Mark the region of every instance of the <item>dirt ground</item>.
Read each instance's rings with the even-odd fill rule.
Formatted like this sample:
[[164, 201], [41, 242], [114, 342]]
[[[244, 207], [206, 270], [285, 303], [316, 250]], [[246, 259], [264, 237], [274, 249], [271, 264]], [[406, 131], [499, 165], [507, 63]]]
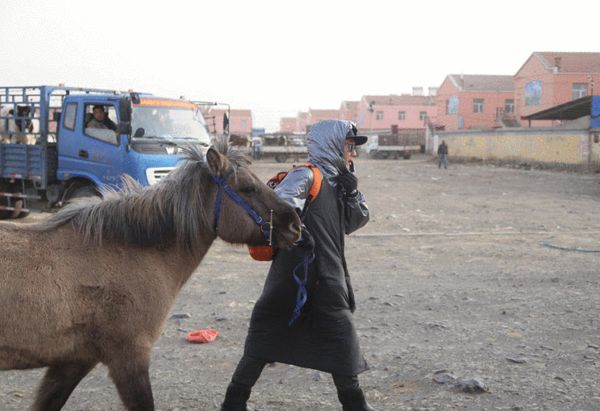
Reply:
[[[377, 410], [600, 410], [600, 175], [504, 168], [464, 164], [450, 165], [449, 170], [441, 170], [426, 156], [405, 160], [358, 160], [359, 187], [366, 194], [372, 215], [369, 225], [347, 239], [347, 253], [358, 305], [355, 317], [361, 344], [371, 369], [359, 377], [370, 402]], [[245, 249], [218, 242], [213, 248], [181, 293], [171, 313], [191, 315], [186, 319], [169, 319], [153, 353], [151, 376], [157, 410], [217, 410], [242, 349], [251, 309], [261, 290], [268, 264], [251, 261]], [[340, 410], [332, 381], [328, 374], [279, 364], [267, 367], [252, 394], [250, 405], [262, 410]], [[105, 367], [97, 367], [77, 388], [64, 409], [71, 410], [118, 410], [123, 409]], [[0, 372], [0, 410], [23, 410], [30, 404], [43, 370]], [[191, 345], [183, 339], [189, 330], [207, 327], [217, 328], [221, 334], [213, 344]], [[473, 377], [488, 387], [485, 393], [465, 393], [455, 382]], [[252, 167], [264, 179], [285, 165], [262, 162]]]

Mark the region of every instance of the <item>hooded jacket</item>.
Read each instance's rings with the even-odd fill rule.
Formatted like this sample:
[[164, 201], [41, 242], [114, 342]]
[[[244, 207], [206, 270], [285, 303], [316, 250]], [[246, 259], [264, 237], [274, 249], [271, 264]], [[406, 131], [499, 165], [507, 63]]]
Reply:
[[307, 251], [301, 247], [290, 247], [278, 251], [270, 268], [263, 291], [253, 310], [245, 347], [245, 355], [271, 362], [287, 363], [341, 375], [355, 375], [367, 369], [367, 365], [361, 352], [352, 317], [355, 306], [354, 296], [344, 254], [344, 236], [367, 224], [369, 213], [362, 193], [349, 198], [336, 183], [335, 178], [347, 170], [343, 157], [344, 143], [352, 124], [348, 121], [332, 120], [318, 123], [313, 126], [308, 137], [309, 161], [319, 167], [323, 175], [323, 182], [319, 195], [305, 209], [305, 203], [312, 181], [312, 173], [306, 168], [293, 169], [276, 189], [278, 195], [298, 210], [304, 210], [302, 220], [315, 241], [315, 261], [309, 265], [307, 286], [308, 298], [298, 318], [289, 326], [289, 321], [295, 306], [298, 287], [293, 277], [294, 268], [300, 264]]

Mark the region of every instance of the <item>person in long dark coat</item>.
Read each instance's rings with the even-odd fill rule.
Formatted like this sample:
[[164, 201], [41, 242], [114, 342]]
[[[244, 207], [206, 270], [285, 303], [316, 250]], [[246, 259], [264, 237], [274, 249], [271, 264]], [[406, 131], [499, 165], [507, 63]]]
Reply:
[[[344, 234], [350, 234], [368, 223], [369, 213], [363, 194], [358, 189], [352, 160], [356, 155], [355, 146], [367, 142], [366, 136], [356, 136], [356, 128], [350, 121], [328, 120], [313, 125], [308, 136], [309, 162], [319, 167], [323, 177], [320, 191], [313, 201], [307, 201], [314, 174], [309, 168], [304, 167], [293, 169], [275, 189], [276, 193], [298, 211], [303, 221], [303, 239], [296, 246], [278, 250], [269, 271], [262, 294], [254, 307], [246, 340], [244, 354], [233, 375], [220, 411], [247, 411], [247, 400], [266, 363], [279, 362], [331, 373], [344, 411], [374, 411], [367, 403], [356, 376], [369, 368], [360, 349], [352, 315], [355, 309], [355, 301], [344, 253]], [[305, 287], [307, 297], [305, 303], [298, 282], [306, 276], [301, 263], [314, 254], [314, 260], [308, 265]]]
[[446, 170], [448, 166], [448, 147], [444, 139], [442, 142], [438, 147], [438, 148], [437, 152], [439, 156], [438, 167], [439, 169], [443, 165]]

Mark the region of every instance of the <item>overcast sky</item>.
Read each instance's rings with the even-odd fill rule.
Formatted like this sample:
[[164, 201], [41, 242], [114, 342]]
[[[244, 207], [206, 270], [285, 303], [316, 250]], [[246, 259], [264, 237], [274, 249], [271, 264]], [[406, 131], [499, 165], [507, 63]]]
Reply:
[[252, 108], [255, 126], [276, 130], [280, 116], [295, 116], [297, 111], [312, 108], [338, 108], [341, 100], [358, 100], [364, 94], [409, 94], [413, 86], [439, 86], [447, 74], [514, 74], [533, 51], [600, 51], [600, 37], [597, 22], [600, 11], [600, 1], [485, 1], [313, 0], [291, 1], [282, 0], [146, 1], [104, 0], [86, 1], [0, 0], [0, 85], [30, 85], [66, 83], [66, 85], [139, 90], [172, 97], [183, 95], [191, 99], [224, 101], [236, 108]]

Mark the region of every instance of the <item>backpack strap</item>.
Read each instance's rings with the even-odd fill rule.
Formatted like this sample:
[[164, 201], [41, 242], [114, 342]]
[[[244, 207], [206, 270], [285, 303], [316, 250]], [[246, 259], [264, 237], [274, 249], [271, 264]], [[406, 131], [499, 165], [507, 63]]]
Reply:
[[309, 203], [315, 200], [320, 192], [323, 178], [320, 169], [316, 165], [309, 163], [304, 163], [293, 167], [295, 168], [304, 167], [308, 167], [312, 171], [313, 175], [312, 183], [309, 192], [306, 202]]

